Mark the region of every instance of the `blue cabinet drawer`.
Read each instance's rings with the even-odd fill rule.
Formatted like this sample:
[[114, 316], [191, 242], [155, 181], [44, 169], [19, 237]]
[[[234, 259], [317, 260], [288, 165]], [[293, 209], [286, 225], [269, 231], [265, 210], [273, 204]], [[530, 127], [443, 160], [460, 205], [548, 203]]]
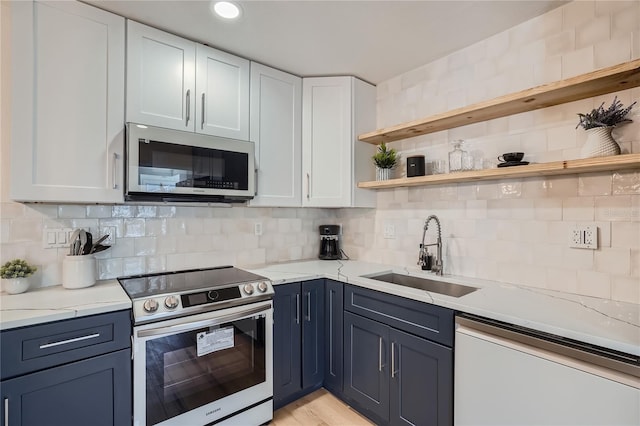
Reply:
[[449, 346], [453, 346], [454, 318], [454, 311], [446, 308], [368, 289], [351, 285], [345, 285], [344, 296], [344, 306], [345, 310], [380, 322], [400, 330]]
[[116, 312], [47, 323], [39, 325], [7, 330], [0, 333], [0, 356], [2, 360], [0, 367], [0, 375], [3, 380], [9, 378], [28, 373], [130, 347], [131, 325], [130, 310]]

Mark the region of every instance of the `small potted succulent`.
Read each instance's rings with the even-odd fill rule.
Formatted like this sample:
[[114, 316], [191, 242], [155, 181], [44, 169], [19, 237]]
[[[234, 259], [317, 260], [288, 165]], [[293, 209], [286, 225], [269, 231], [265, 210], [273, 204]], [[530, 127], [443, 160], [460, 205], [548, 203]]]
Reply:
[[29, 277], [38, 269], [34, 266], [30, 265], [24, 260], [20, 259], [14, 259], [3, 264], [0, 268], [0, 278], [2, 278], [4, 291], [10, 294], [16, 294], [25, 292], [29, 286]]
[[633, 102], [632, 104], [625, 108], [623, 104], [615, 97], [611, 105], [606, 110], [604, 107], [604, 102], [597, 108], [586, 114], [578, 113], [579, 122], [575, 128], [582, 127], [587, 133], [587, 139], [582, 149], [581, 154], [583, 158], [617, 155], [621, 153], [620, 147], [616, 141], [612, 137], [611, 133], [614, 127], [633, 121], [625, 117], [637, 102]]
[[376, 167], [376, 180], [386, 180], [390, 179], [391, 171], [397, 163], [398, 159], [398, 155], [395, 149], [391, 148], [388, 148], [384, 142], [383, 142], [378, 146], [376, 154], [372, 157]]

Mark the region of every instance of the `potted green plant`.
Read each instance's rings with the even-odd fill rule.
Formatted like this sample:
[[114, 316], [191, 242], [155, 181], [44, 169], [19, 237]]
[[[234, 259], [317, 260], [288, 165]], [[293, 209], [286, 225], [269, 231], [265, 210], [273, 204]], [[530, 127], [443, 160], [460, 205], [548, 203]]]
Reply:
[[581, 154], [583, 158], [617, 155], [621, 153], [620, 147], [611, 134], [614, 127], [633, 121], [626, 117], [632, 108], [637, 102], [633, 102], [632, 104], [625, 108], [623, 104], [615, 97], [611, 105], [606, 110], [604, 107], [604, 102], [597, 108], [586, 114], [578, 113], [579, 122], [575, 128], [582, 127], [587, 133], [587, 139], [582, 149]]
[[397, 163], [398, 159], [398, 155], [395, 149], [391, 148], [388, 148], [383, 141], [378, 147], [376, 152], [373, 157], [372, 157], [376, 166], [376, 180], [386, 180], [390, 179], [391, 171]]
[[0, 277], [3, 281], [3, 290], [10, 294], [24, 293], [29, 287], [29, 282], [28, 278], [37, 270], [37, 267], [30, 265], [23, 259], [14, 259], [3, 264], [0, 268]]

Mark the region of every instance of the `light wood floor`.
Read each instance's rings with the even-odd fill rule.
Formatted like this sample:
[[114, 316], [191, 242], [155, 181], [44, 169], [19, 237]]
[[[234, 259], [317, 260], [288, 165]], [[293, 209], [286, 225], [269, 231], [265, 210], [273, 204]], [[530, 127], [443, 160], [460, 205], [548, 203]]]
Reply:
[[324, 389], [320, 389], [274, 412], [273, 419], [270, 425], [277, 426], [369, 426], [374, 424], [352, 409], [347, 405]]

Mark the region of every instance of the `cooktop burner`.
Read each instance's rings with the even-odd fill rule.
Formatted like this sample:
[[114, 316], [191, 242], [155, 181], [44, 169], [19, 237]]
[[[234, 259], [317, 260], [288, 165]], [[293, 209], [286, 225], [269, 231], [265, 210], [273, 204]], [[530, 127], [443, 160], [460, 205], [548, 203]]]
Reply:
[[274, 293], [271, 282], [266, 278], [241, 269], [230, 266], [139, 275], [117, 278], [120, 284], [133, 302], [134, 323], [138, 324], [225, 308], [259, 301], [272, 298]]

